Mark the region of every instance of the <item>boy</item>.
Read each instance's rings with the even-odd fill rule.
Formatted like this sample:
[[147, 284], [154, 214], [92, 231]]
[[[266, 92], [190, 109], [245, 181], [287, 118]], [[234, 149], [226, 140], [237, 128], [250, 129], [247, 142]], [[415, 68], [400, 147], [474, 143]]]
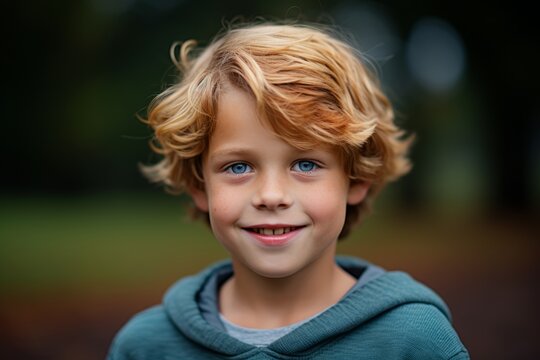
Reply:
[[384, 185], [407, 172], [410, 166], [406, 156], [410, 142], [395, 125], [390, 104], [351, 47], [322, 31], [307, 26], [260, 24], [230, 30], [218, 38], [197, 57], [189, 56], [194, 42], [181, 45], [179, 67], [184, 71], [182, 81], [160, 94], [150, 106], [148, 122], [154, 130], [157, 141], [153, 149], [165, 157], [160, 163], [145, 170], [152, 180], [165, 183], [172, 191], [187, 191], [193, 199], [198, 214], [206, 218], [216, 238], [230, 252], [231, 260], [214, 265], [197, 275], [180, 280], [165, 295], [163, 304], [138, 314], [117, 334], [109, 353], [109, 359], [217, 359], [221, 358], [280, 359], [306, 358], [315, 359], [469, 359], [468, 354], [449, 322], [449, 310], [438, 296], [403, 273], [389, 272], [361, 260], [352, 258], [335, 258], [336, 243], [367, 210], [369, 204]]

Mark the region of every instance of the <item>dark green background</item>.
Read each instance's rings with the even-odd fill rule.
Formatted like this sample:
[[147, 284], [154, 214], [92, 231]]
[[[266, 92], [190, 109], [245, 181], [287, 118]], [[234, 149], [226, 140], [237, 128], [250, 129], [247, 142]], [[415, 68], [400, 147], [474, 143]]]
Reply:
[[[474, 358], [536, 358], [540, 353], [532, 347], [533, 319], [538, 316], [538, 226], [540, 199], [539, 47], [533, 8], [515, 2], [504, 5], [421, 1], [244, 1], [102, 0], [68, 1], [19, 1], [5, 6], [3, 46], [3, 97], [2, 175], [0, 179], [0, 329], [0, 354], [3, 358], [70, 359], [103, 358], [112, 335], [132, 313], [159, 301], [162, 293], [172, 281], [226, 255], [203, 224], [189, 222], [184, 210], [187, 198], [165, 195], [158, 186], [148, 184], [138, 172], [138, 164], [156, 162], [147, 145], [152, 133], [135, 116], [142, 115], [152, 98], [177, 78], [168, 54], [171, 43], [194, 38], [204, 46], [225, 23], [240, 15], [249, 21], [260, 15], [268, 19], [295, 19], [336, 25], [355, 36], [362, 51], [386, 44], [363, 44], [361, 30], [371, 25], [356, 14], [379, 14], [393, 30], [398, 45], [385, 59], [377, 59], [382, 82], [398, 112], [397, 123], [418, 136], [412, 155], [414, 171], [386, 190], [377, 204], [373, 215], [340, 246], [340, 252], [363, 256], [386, 267], [404, 269], [437, 290], [446, 299], [454, 313], [454, 323]], [[405, 61], [405, 50], [415, 24], [429, 16], [450, 24], [460, 36], [465, 51], [466, 69], [454, 87], [440, 93], [427, 90], [411, 76]]]

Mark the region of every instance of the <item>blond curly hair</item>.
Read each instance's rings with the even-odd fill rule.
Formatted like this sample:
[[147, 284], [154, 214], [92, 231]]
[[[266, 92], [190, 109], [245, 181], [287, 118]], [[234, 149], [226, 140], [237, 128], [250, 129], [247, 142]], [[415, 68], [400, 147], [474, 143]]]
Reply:
[[[259, 115], [282, 140], [299, 149], [308, 149], [321, 144], [331, 145], [339, 150], [344, 159], [344, 170], [352, 182], [368, 181], [371, 185], [365, 200], [356, 206], [348, 205], [345, 223], [339, 238], [343, 238], [360, 218], [370, 210], [370, 204], [385, 184], [407, 173], [411, 166], [406, 154], [413, 139], [395, 125], [392, 106], [382, 91], [376, 78], [354, 48], [321, 28], [304, 25], [282, 25], [265, 23], [246, 25], [228, 30], [217, 36], [211, 44], [204, 49], [196, 51], [196, 41], [190, 40], [180, 45], [179, 57], [174, 56], [178, 43], [172, 46], [171, 55], [182, 75], [180, 81], [166, 89], [153, 100], [149, 107], [147, 122], [153, 129], [154, 137], [150, 147], [164, 158], [157, 164], [143, 167], [144, 173], [153, 181], [163, 183], [172, 193], [180, 193], [190, 189], [203, 189], [202, 159], [215, 125], [218, 101], [227, 84], [232, 84], [252, 95]], [[208, 219], [208, 215], [195, 208], [195, 214]]]

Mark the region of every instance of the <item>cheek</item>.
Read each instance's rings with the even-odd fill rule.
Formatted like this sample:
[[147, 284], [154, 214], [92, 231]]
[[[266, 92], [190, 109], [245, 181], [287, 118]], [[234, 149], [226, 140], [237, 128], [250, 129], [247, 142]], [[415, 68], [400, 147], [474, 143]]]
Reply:
[[311, 195], [307, 197], [304, 203], [304, 209], [313, 220], [314, 221], [325, 225], [330, 228], [342, 229], [341, 228], [344, 222], [346, 210], [346, 198], [341, 191], [318, 191], [316, 196]]
[[225, 190], [225, 187], [221, 187], [220, 191], [211, 191], [209, 195], [209, 210], [211, 221], [217, 224], [234, 222], [238, 217], [241, 210], [241, 205], [242, 200], [237, 192]]

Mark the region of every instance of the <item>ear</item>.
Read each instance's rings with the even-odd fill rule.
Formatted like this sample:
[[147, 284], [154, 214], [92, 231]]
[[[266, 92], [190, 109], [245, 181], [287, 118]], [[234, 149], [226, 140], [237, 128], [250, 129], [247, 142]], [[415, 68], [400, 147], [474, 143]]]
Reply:
[[349, 188], [347, 199], [347, 205], [356, 205], [362, 202], [365, 198], [371, 185], [371, 182], [361, 181], [351, 182]]
[[195, 204], [198, 209], [204, 212], [208, 212], [209, 211], [209, 207], [207, 194], [205, 190], [204, 189], [190, 188], [188, 192], [189, 192], [189, 194], [192, 198]]

